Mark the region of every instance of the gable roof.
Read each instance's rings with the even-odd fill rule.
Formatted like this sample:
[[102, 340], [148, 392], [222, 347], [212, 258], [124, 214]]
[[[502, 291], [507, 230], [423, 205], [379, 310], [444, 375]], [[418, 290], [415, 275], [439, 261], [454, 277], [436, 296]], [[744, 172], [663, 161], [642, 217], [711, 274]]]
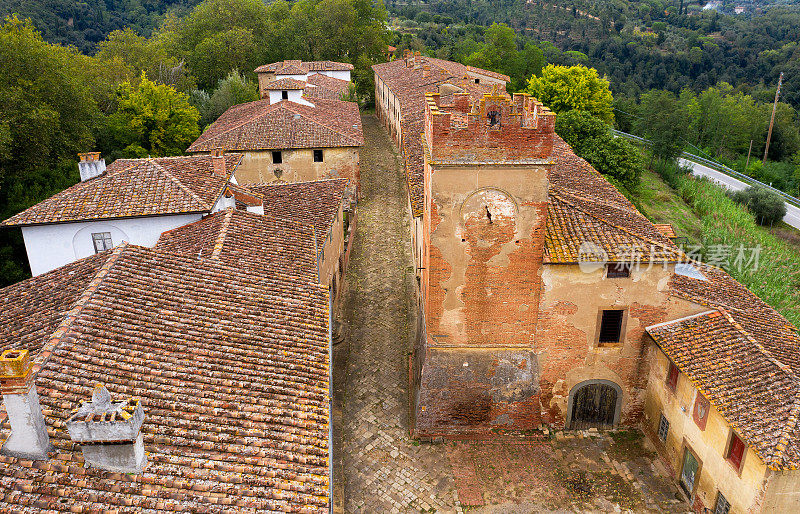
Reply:
[[208, 212], [213, 208], [241, 159], [241, 155], [231, 154], [222, 157], [194, 156], [136, 159], [119, 159], [110, 164], [102, 175], [74, 185], [6, 220], [2, 224], [8, 226], [66, 222], [187, 213]]
[[613, 262], [643, 263], [652, 262], [678, 262], [683, 260], [683, 253], [671, 243], [648, 238], [629, 230], [625, 225], [617, 225], [582, 208], [577, 198], [565, 192], [559, 192], [558, 188], [552, 188], [549, 193], [545, 240], [544, 263]]
[[286, 100], [270, 104], [269, 98], [231, 107], [209, 126], [189, 148], [187, 152], [207, 152], [219, 147], [229, 150], [245, 151], [283, 149], [338, 147], [353, 147], [362, 146], [364, 141], [358, 104], [333, 100], [315, 99], [313, 107]]
[[292, 78], [282, 78], [269, 82], [263, 89], [270, 90], [303, 90], [306, 86], [306, 82]]
[[327, 179], [318, 181], [289, 183], [249, 184], [248, 188], [263, 196], [264, 200], [264, 211], [265, 215], [277, 218], [288, 218], [316, 228], [318, 241], [322, 241], [327, 237], [336, 218], [338, 212], [348, 194], [349, 180], [345, 179]]
[[[348, 63], [344, 63], [332, 61], [312, 61], [290, 60], [286, 60], [258, 66], [253, 72], [262, 73], [274, 72], [277, 74], [304, 74], [310, 71], [349, 71], [353, 70], [353, 65]], [[288, 73], [285, 71], [293, 68], [300, 71], [297, 73]]]
[[156, 249], [202, 258], [219, 260], [241, 269], [248, 269], [264, 273], [287, 273], [313, 281], [318, 281], [314, 227], [294, 221], [256, 214], [230, 208], [205, 217], [193, 223], [163, 233], [156, 245]]
[[[72, 263], [70, 270], [91, 276], [75, 301], [49, 301], [49, 293], [63, 283], [65, 267], [0, 291], [3, 303], [26, 306], [14, 313], [0, 312], [1, 327], [12, 317], [28, 336], [3, 338], [0, 349], [17, 346], [33, 333], [42, 337], [32, 361], [41, 368], [36, 377], [37, 388], [55, 449], [48, 461], [33, 461], [0, 455], [0, 511], [85, 509], [92, 510], [175, 510], [213, 512], [236, 510], [328, 512], [328, 385], [328, 292], [324, 286], [285, 274], [266, 274], [240, 269], [218, 260], [192, 258], [125, 244], [104, 254]], [[62, 427], [75, 405], [89, 397], [95, 382], [104, 382], [112, 395], [140, 397], [146, 414], [142, 432], [149, 463], [139, 476], [83, 467], [82, 456]], [[5, 436], [9, 429], [3, 408], [0, 423]], [[36, 326], [48, 324], [48, 329], [37, 332]]]
[[[740, 312], [718, 309], [681, 319], [645, 328], [655, 342], [736, 431], [759, 455], [766, 465], [772, 469], [796, 469], [800, 464], [800, 428], [797, 423], [800, 412], [800, 381], [795, 368], [790, 367], [770, 350], [761, 334], [748, 330], [749, 322], [743, 320]], [[795, 334], [793, 347], [800, 350], [800, 339]]]
[[338, 79], [320, 74], [313, 74], [308, 77], [306, 86], [304, 90], [304, 95], [308, 98], [320, 98], [337, 100], [341, 99], [341, 95], [348, 93], [350, 81]]

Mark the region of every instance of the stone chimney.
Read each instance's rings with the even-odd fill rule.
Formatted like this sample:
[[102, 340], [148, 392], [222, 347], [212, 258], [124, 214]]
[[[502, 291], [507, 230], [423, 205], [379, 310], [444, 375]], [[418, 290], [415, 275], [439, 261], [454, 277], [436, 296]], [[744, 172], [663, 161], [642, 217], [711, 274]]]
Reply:
[[81, 179], [82, 182], [103, 174], [106, 169], [105, 159], [100, 159], [100, 152], [78, 153], [80, 160], [78, 165]]
[[429, 77], [431, 72], [431, 68], [429, 64], [424, 64], [422, 68], [423, 70], [423, 77]]
[[97, 384], [93, 390], [91, 402], [83, 402], [66, 422], [66, 427], [72, 441], [80, 444], [86, 466], [112, 471], [127, 473], [141, 473], [146, 463], [142, 436], [140, 432], [144, 419], [143, 409], [139, 400], [131, 398], [118, 402], [112, 402], [109, 391], [101, 384]]
[[46, 460], [51, 447], [38, 396], [28, 350], [19, 350], [9, 349], [0, 354], [0, 386], [7, 415], [11, 425], [11, 433], [0, 451], [0, 453], [15, 457], [37, 460]]

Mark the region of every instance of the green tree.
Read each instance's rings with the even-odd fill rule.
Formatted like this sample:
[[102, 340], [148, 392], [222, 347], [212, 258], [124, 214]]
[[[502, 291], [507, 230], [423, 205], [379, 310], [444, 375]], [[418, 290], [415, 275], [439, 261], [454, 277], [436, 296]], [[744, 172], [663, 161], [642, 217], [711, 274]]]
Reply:
[[643, 165], [640, 154], [635, 147], [623, 139], [614, 137], [608, 124], [587, 111], [571, 110], [557, 116], [556, 121], [556, 132], [572, 147], [576, 154], [585, 159], [599, 172], [616, 183], [620, 184], [628, 191], [635, 190], [638, 185]]
[[784, 199], [776, 193], [765, 188], [756, 186], [752, 186], [744, 190], [733, 193], [733, 199], [738, 203], [745, 205], [754, 215], [757, 223], [764, 225], [772, 225], [780, 220], [785, 216], [787, 211]]
[[188, 96], [177, 91], [171, 86], [157, 84], [149, 80], [143, 73], [137, 86], [127, 81], [120, 85], [118, 92], [119, 101], [117, 110], [109, 117], [108, 124], [109, 135], [114, 144], [111, 154], [116, 157], [135, 157], [181, 155], [185, 149], [199, 134], [198, 121], [200, 116], [198, 110], [190, 104]]
[[147, 39], [137, 34], [129, 27], [122, 30], [117, 30], [110, 33], [107, 39], [99, 43], [96, 57], [106, 65], [114, 65], [122, 71], [123, 75], [118, 81], [137, 79], [141, 73], [145, 72], [150, 79], [163, 84], [172, 85], [181, 91], [194, 87], [195, 79], [189, 75], [183, 61], [175, 56], [168, 55], [167, 50], [160, 40], [155, 38]]
[[[46, 43], [30, 22], [12, 16], [6, 18], [0, 28], [0, 218], [5, 219], [37, 202], [78, 181], [76, 153], [91, 149], [94, 144], [94, 130], [102, 119], [102, 115], [93, 96], [94, 86], [87, 77], [87, 70], [93, 68], [93, 60], [72, 49]], [[0, 285], [4, 286], [24, 278], [28, 273], [26, 255], [19, 230], [0, 230]]]
[[189, 95], [190, 101], [200, 111], [200, 126], [205, 127], [214, 121], [231, 106], [258, 100], [259, 95], [256, 83], [248, 79], [237, 71], [232, 71], [228, 76], [219, 81], [217, 89], [211, 95], [199, 90], [192, 91]]
[[559, 66], [550, 64], [543, 69], [540, 76], [531, 77], [528, 84], [528, 92], [557, 113], [565, 112], [573, 109], [587, 111], [607, 123], [613, 123], [613, 97], [610, 91], [608, 80], [598, 76], [597, 70], [580, 65], [574, 66]]
[[685, 141], [684, 135], [688, 122], [687, 116], [681, 108], [675, 95], [666, 91], [652, 91], [641, 96], [640, 116], [635, 125], [639, 132], [651, 141], [650, 149], [653, 157], [663, 161], [670, 161], [675, 159], [681, 154]]

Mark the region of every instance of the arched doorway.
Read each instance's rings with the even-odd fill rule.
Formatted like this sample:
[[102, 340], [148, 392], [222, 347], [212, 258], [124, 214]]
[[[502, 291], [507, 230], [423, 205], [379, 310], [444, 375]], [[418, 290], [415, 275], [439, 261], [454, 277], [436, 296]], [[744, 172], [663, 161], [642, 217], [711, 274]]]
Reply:
[[616, 383], [606, 380], [588, 380], [580, 383], [574, 387], [570, 393], [568, 404], [568, 411], [567, 428], [572, 429], [582, 429], [593, 428], [606, 429], [611, 428], [618, 423], [621, 408], [622, 390]]

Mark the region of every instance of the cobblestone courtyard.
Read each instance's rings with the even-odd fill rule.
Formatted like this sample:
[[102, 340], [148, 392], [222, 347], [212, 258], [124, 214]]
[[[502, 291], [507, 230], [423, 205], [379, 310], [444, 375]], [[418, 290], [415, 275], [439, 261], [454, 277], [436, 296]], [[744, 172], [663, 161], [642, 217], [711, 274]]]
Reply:
[[682, 512], [686, 510], [666, 472], [636, 432], [558, 434], [517, 437], [510, 435], [490, 441], [447, 442], [434, 445], [410, 441], [408, 428], [408, 362], [413, 314], [411, 310], [413, 273], [405, 185], [401, 167], [387, 134], [372, 115], [363, 115], [365, 143], [361, 153], [361, 177], [363, 197], [358, 207], [357, 229], [348, 270], [343, 309], [339, 314], [343, 336], [334, 348], [334, 512], [354, 513], [415, 512], [639, 512]]

